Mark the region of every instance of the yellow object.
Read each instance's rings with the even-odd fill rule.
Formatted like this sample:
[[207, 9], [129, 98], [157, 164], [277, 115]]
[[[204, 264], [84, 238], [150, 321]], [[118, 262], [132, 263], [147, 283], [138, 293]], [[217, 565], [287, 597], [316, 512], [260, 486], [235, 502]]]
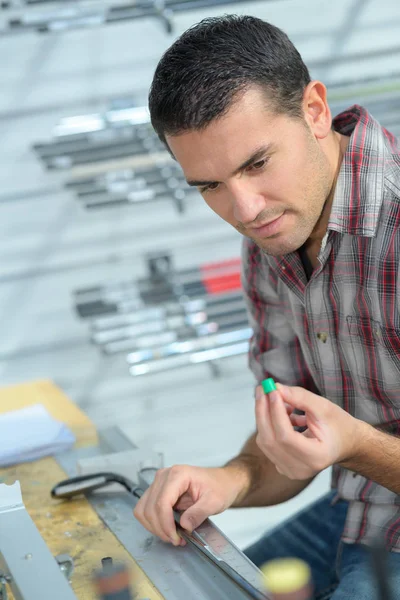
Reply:
[[[0, 483], [12, 484], [16, 479], [20, 480], [24, 503], [30, 515], [53, 555], [68, 553], [74, 559], [74, 570], [71, 580], [72, 587], [79, 600], [97, 600], [97, 595], [92, 582], [94, 569], [101, 569], [101, 559], [106, 556], [111, 556], [117, 561], [121, 561], [130, 569], [132, 583], [139, 598], [148, 598], [152, 600], [163, 600], [163, 596], [155, 587], [131, 556], [108, 528], [103, 523], [86, 498], [82, 497], [69, 501], [55, 501], [50, 496], [50, 491], [54, 484], [68, 477], [53, 457], [48, 457], [29, 463], [24, 463], [0, 470]], [[7, 387], [0, 389], [0, 413], [21, 408], [38, 403], [43, 404], [54, 418], [64, 422], [75, 434], [78, 446], [95, 445], [98, 440], [95, 426], [85, 414], [58, 388], [51, 381], [38, 381], [30, 383]]]
[[263, 575], [265, 586], [268, 591], [274, 594], [288, 594], [302, 589], [310, 583], [311, 577], [311, 572], [309, 566], [303, 560], [292, 558], [286, 559], [278, 559], [272, 560], [262, 566], [261, 570]]

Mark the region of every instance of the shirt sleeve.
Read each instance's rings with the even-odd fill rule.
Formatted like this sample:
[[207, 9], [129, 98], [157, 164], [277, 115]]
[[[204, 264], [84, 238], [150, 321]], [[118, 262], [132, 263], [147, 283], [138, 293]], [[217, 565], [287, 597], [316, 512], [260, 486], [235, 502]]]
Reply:
[[250, 325], [254, 333], [250, 339], [249, 356], [249, 366], [255, 377], [258, 384], [267, 377], [272, 377], [278, 382], [288, 385], [296, 385], [317, 392], [316, 386], [305, 361], [299, 340], [287, 316], [290, 307], [281, 299], [278, 288], [278, 277], [269, 266], [268, 261], [264, 259], [261, 251], [256, 244], [249, 239], [245, 239], [243, 244], [242, 259], [242, 285], [247, 305]]

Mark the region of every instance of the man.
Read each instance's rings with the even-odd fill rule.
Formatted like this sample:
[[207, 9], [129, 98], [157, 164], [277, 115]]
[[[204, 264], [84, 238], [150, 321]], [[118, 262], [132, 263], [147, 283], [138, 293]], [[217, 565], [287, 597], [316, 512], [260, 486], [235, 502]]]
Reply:
[[174, 505], [182, 512], [181, 525], [191, 531], [209, 516], [231, 507], [264, 506], [280, 503], [300, 493], [320, 471], [333, 464], [332, 492], [245, 551], [258, 566], [275, 556], [299, 556], [311, 565], [317, 598], [371, 600], [376, 597], [366, 546], [381, 538], [389, 551], [394, 589], [400, 589], [400, 441], [397, 436], [400, 431], [400, 304], [398, 277], [400, 261], [400, 156], [393, 136], [357, 105], [332, 120], [324, 84], [312, 80], [299, 54], [282, 30], [255, 18], [229, 16], [204, 21], [184, 33], [163, 56], [156, 70], [150, 94], [151, 119], [155, 130], [182, 167], [189, 184], [198, 187], [210, 208], [245, 236], [243, 256], [243, 281], [254, 333], [250, 349], [250, 365], [259, 383], [266, 377], [276, 378], [279, 390], [266, 395], [256, 386], [256, 432], [247, 442], [239, 455], [222, 468], [197, 468], [184, 465], [161, 470], [136, 507], [135, 515], [149, 531], [176, 545], [184, 543], [177, 534], [172, 513]]

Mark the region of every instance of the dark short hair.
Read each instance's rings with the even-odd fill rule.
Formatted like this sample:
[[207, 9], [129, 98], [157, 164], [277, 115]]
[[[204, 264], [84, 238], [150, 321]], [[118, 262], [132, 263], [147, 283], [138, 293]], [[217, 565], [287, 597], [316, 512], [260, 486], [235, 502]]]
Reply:
[[211, 121], [224, 115], [235, 100], [251, 86], [257, 85], [266, 90], [268, 108], [277, 114], [286, 114], [294, 118], [302, 118], [302, 102], [304, 90], [310, 80], [309, 72], [299, 53], [287, 36], [282, 30], [260, 19], [250, 16], [227, 15], [222, 17], [207, 18], [187, 30], [163, 55], [156, 69], [149, 95], [149, 106], [152, 125], [162, 141], [166, 144], [165, 135], [176, 135], [184, 131], [204, 129]]

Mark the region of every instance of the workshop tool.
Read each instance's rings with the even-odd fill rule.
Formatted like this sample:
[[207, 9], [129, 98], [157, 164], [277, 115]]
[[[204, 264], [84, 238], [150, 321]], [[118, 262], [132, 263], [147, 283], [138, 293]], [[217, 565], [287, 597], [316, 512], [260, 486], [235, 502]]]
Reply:
[[149, 277], [136, 282], [124, 282], [108, 286], [81, 290], [75, 293], [77, 310], [82, 317], [93, 316], [115, 309], [119, 313], [100, 317], [92, 322], [91, 340], [107, 355], [126, 351], [131, 375], [137, 376], [204, 362], [209, 364], [216, 376], [218, 372], [215, 360], [248, 352], [248, 341], [251, 335], [245, 302], [240, 287], [240, 258], [235, 258], [177, 272], [173, 270], [170, 254], [159, 252], [148, 257]]
[[94, 577], [94, 583], [97, 593], [101, 600], [134, 600], [131, 591], [131, 580], [130, 573], [125, 564], [121, 563], [114, 564], [111, 557], [102, 558], [102, 569], [95, 572]]
[[[140, 147], [146, 139], [155, 137], [155, 133], [148, 121], [148, 113], [146, 107], [138, 107], [131, 105], [128, 113], [126, 109], [110, 109], [98, 114], [80, 115], [73, 118], [80, 120], [83, 129], [86, 121], [88, 131], [75, 133], [75, 120], [72, 131], [68, 131], [68, 118], [64, 118], [60, 123], [64, 133], [53, 138], [47, 142], [38, 142], [33, 145], [33, 149], [43, 161], [61, 156], [70, 156], [77, 152], [82, 152], [99, 149], [111, 148], [120, 143], [136, 143]], [[143, 122], [132, 122], [130, 118], [131, 114], [143, 116]]]
[[[136, 337], [130, 336], [99, 345], [102, 352], [107, 355], [111, 355], [128, 352], [130, 357], [128, 362], [132, 362], [135, 355], [135, 362], [142, 362], [146, 360], [160, 358], [167, 356], [190, 352], [196, 345], [197, 339], [209, 340], [202, 345], [208, 348], [220, 339], [212, 337], [216, 333], [220, 334], [248, 327], [247, 317], [244, 311], [234, 319], [229, 316], [221, 318], [219, 322], [214, 320], [197, 326], [165, 330], [161, 329], [159, 324], [155, 323], [154, 331]], [[155, 329], [160, 329], [158, 334]]]
[[133, 175], [128, 177], [125, 172], [123, 179], [117, 172], [113, 171], [109, 172], [106, 180], [96, 185], [89, 188], [86, 186], [84, 190], [75, 190], [78, 199], [85, 201], [90, 200], [107, 201], [119, 196], [127, 195], [132, 191], [138, 190], [163, 184], [171, 189], [180, 185], [189, 189], [189, 187], [182, 171], [168, 167], [159, 168], [156, 164], [151, 170], [147, 169], [142, 171], [132, 171]]
[[58, 562], [52, 555], [24, 506], [19, 480], [12, 485], [0, 484], [0, 581], [1, 599], [6, 600], [6, 583], [10, 588], [16, 600], [77, 600], [67, 580], [72, 571], [72, 559], [65, 555], [58, 557]]
[[[214, 320], [232, 315], [238, 315], [246, 312], [246, 306], [243, 298], [239, 297], [229, 301], [211, 306], [207, 309], [203, 308], [194, 312], [186, 312], [185, 314], [181, 308], [181, 314], [169, 315], [164, 314], [167, 311], [153, 311], [149, 308], [150, 318], [146, 318], [146, 311], [137, 311], [141, 315], [141, 319], [137, 318], [136, 322], [128, 324], [100, 329], [92, 330], [91, 337], [92, 342], [100, 345], [105, 344], [126, 338], [137, 338], [147, 334], [156, 333], [173, 330], [177, 331], [182, 328], [188, 328], [193, 332], [195, 327]], [[177, 333], [176, 339], [183, 337]]]
[[[204, 350], [167, 357], [167, 358], [143, 361], [130, 367], [129, 371], [132, 376], [138, 376], [159, 373], [197, 364], [206, 363], [210, 366], [213, 376], [220, 376], [220, 370], [215, 361], [225, 358], [247, 354], [249, 349], [249, 343], [247, 340], [243, 342], [237, 342]], [[252, 332], [247, 331], [246, 338], [249, 338]]]
[[184, 182], [174, 178], [171, 178], [165, 182], [151, 186], [143, 185], [137, 189], [132, 189], [126, 193], [112, 196], [106, 193], [103, 198], [84, 201], [84, 208], [88, 210], [107, 208], [113, 208], [120, 206], [142, 203], [171, 200], [174, 202], [179, 212], [183, 212], [183, 201], [190, 195], [196, 194], [196, 190], [190, 187]]
[[140, 155], [165, 151], [164, 145], [155, 136], [143, 141], [127, 140], [109, 141], [106, 143], [89, 144], [87, 148], [74, 150], [67, 154], [60, 154], [50, 157], [43, 157], [42, 159], [45, 166], [48, 170], [65, 169], [69, 169], [75, 166], [113, 160]]
[[133, 181], [144, 181], [149, 185], [167, 180], [172, 177], [183, 180], [184, 176], [180, 167], [168, 161], [158, 161], [149, 166], [133, 168], [115, 169], [99, 175], [89, 178], [78, 178], [69, 180], [65, 184], [66, 189], [73, 191], [79, 199], [85, 199], [93, 197], [103, 193], [128, 192]]
[[[165, 369], [160, 367], [162, 362], [165, 366], [169, 365], [173, 369], [174, 360], [166, 361], [177, 357], [176, 366], [183, 366], [186, 364], [205, 361], [190, 358], [193, 354], [220, 349], [224, 346], [239, 343], [245, 342], [248, 348], [248, 341], [252, 333], [251, 329], [246, 322], [241, 320], [224, 332], [223, 327], [215, 334], [205, 335], [185, 340], [143, 349], [129, 353], [126, 358], [129, 365], [134, 366], [138, 366], [152, 362], [158, 362], [160, 371]], [[137, 374], [133, 369], [132, 374]], [[158, 368], [154, 366], [155, 372]]]
[[[95, 177], [67, 181], [66, 187], [75, 191], [78, 200], [82, 202], [83, 206], [88, 209], [119, 206], [121, 204], [127, 204], [149, 202], [169, 199], [173, 200], [179, 212], [183, 210], [183, 201], [186, 196], [183, 192], [192, 193], [197, 191], [187, 185], [183, 172], [178, 166], [157, 158], [152, 165], [133, 169], [121, 169], [108, 172]], [[143, 141], [146, 146], [143, 151], [148, 151], [149, 146]]]
[[205, 313], [209, 314], [213, 311], [217, 312], [223, 310], [225, 303], [231, 305], [240, 304], [243, 300], [243, 294], [235, 291], [213, 296], [209, 295], [194, 299], [149, 306], [139, 305], [135, 311], [130, 312], [97, 317], [90, 322], [90, 328], [93, 333], [111, 330], [115, 328], [124, 327], [154, 320], [166, 320], [176, 317], [190, 317], [195, 314], [200, 313]]
[[69, 169], [75, 165], [107, 161], [112, 159], [142, 155], [161, 151], [167, 158], [167, 153], [151, 126], [147, 106], [134, 106], [130, 99], [130, 106], [116, 106], [122, 103], [116, 101], [107, 109], [100, 113], [81, 115], [62, 119], [54, 131], [56, 137], [48, 142], [38, 142], [33, 145], [33, 149], [48, 169]]
[[[248, 324], [248, 318], [244, 304], [231, 309], [227, 308], [227, 314], [208, 314], [203, 312], [167, 320], [157, 320], [138, 325], [98, 332], [91, 335], [91, 341], [100, 347], [105, 354], [113, 354], [123, 351], [138, 351], [175, 342], [182, 342], [216, 333], [233, 330]], [[178, 352], [178, 346], [175, 351]], [[175, 352], [172, 347], [171, 351]]]
[[[69, 136], [70, 138], [54, 140], [49, 142], [40, 142], [33, 145], [33, 148], [39, 157], [46, 165], [57, 164], [57, 159], [61, 157], [69, 157], [71, 160], [71, 164], [83, 162], [97, 162], [103, 152], [110, 151], [110, 157], [113, 157], [113, 151], [119, 148], [123, 149], [125, 145], [131, 146], [131, 155], [144, 154], [146, 149], [143, 144], [146, 138], [138, 135], [141, 126], [130, 125], [121, 128], [109, 127], [103, 130], [102, 136], [97, 132], [89, 133], [85, 137]], [[94, 153], [93, 159], [89, 161], [84, 160], [81, 162], [80, 157], [85, 158], [87, 153]], [[148, 129], [148, 134], [150, 138], [154, 138], [154, 132]], [[95, 158], [98, 151], [99, 157]], [[121, 156], [125, 155], [124, 151]]]
[[[134, 483], [127, 478], [116, 473], [106, 472], [101, 472], [70, 478], [59, 483], [51, 490], [51, 496], [56, 499], [65, 499], [69, 498], [103, 488], [113, 483], [119, 483], [131, 494], [139, 499], [144, 492], [141, 486]], [[220, 569], [247, 593], [249, 597], [258, 600], [266, 600], [266, 596], [245, 579], [217, 554], [209, 546], [195, 530], [191, 534], [180, 526], [180, 514], [174, 510], [173, 514], [179, 535], [189, 543], [196, 547], [203, 554], [215, 565]]]
[[[235, 258], [177, 271], [170, 267], [168, 272], [156, 277], [150, 271], [153, 263], [149, 260], [149, 277], [141, 279], [116, 283], [74, 291], [76, 309], [80, 317], [91, 317], [117, 313], [124, 313], [141, 309], [145, 310], [155, 305], [163, 303], [169, 312], [176, 310], [171, 307], [181, 303], [184, 311], [194, 312], [195, 307], [188, 302], [204, 299], [208, 306], [220, 302], [224, 302], [223, 294], [239, 294], [241, 289], [240, 258]], [[226, 296], [226, 300], [233, 300], [232, 296]]]

